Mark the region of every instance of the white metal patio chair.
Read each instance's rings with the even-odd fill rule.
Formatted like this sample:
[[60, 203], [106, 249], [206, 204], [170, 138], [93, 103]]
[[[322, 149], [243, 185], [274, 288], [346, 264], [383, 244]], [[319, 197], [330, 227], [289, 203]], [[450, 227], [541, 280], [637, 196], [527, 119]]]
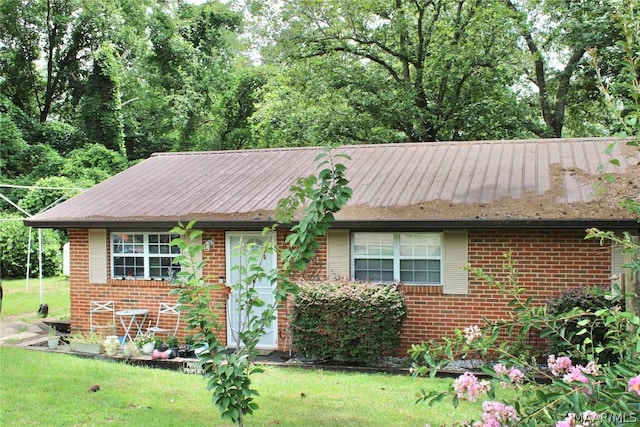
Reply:
[[[112, 333], [115, 329], [116, 325], [115, 320], [115, 301], [109, 301], [104, 302], [100, 301], [90, 301], [90, 332], [94, 333], [98, 330], [102, 330], [111, 329]], [[107, 321], [110, 317], [110, 322]]]
[[147, 328], [147, 331], [155, 334], [162, 333], [166, 333], [172, 335], [176, 335], [178, 330], [181, 314], [179, 304], [172, 304], [161, 302], [159, 305], [155, 326], [151, 326]]

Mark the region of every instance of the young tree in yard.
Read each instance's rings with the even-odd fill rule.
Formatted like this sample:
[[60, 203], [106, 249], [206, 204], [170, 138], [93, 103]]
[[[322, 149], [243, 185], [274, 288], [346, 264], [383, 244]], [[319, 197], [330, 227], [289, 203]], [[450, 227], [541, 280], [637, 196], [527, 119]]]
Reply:
[[[286, 239], [287, 248], [278, 249], [275, 243], [266, 239], [260, 246], [250, 242], [242, 242], [234, 251], [234, 256], [240, 259], [234, 268], [238, 281], [229, 284], [238, 294], [237, 312], [239, 317], [235, 351], [231, 353], [225, 352], [225, 344], [219, 340], [221, 326], [211, 291], [219, 289], [217, 284], [208, 283], [201, 273], [205, 261], [196, 260], [204, 245], [191, 244], [202, 232], [194, 229], [194, 222], [176, 227], [171, 231], [181, 236], [172, 242], [180, 247], [182, 254], [178, 259], [183, 269], [174, 281], [175, 288], [171, 293], [178, 296], [178, 301], [182, 306], [189, 329], [196, 332], [196, 342], [204, 348], [199, 357], [199, 363], [205, 371], [206, 387], [212, 394], [212, 401], [219, 410], [222, 417], [243, 426], [245, 417], [258, 408], [253, 398], [259, 393], [251, 385], [251, 376], [261, 370], [252, 363], [257, 355], [256, 346], [260, 338], [270, 326], [280, 305], [286, 304], [288, 297], [296, 292], [296, 286], [291, 277], [294, 272], [304, 271], [309, 264], [319, 248], [317, 237], [325, 234], [333, 219], [333, 215], [350, 199], [351, 191], [344, 176], [345, 166], [334, 162], [329, 150], [325, 149], [318, 157], [321, 169], [316, 176], [301, 178], [291, 188], [291, 196], [280, 201], [278, 207], [278, 223], [267, 231], [272, 231], [280, 224], [290, 224], [296, 209], [301, 206], [305, 206], [300, 222], [293, 226]], [[276, 285], [272, 302], [261, 299], [255, 287], [260, 280]], [[282, 268], [272, 271], [262, 264], [267, 254], [280, 254]]]

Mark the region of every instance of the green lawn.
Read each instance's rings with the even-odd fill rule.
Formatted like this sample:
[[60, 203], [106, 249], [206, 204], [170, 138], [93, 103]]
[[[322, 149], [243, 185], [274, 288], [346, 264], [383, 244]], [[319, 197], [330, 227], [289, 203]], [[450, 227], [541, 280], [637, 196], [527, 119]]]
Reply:
[[[26, 320], [36, 318], [38, 309], [40, 305], [40, 281], [37, 277], [29, 279], [28, 290], [26, 279], [21, 279], [9, 280], [3, 279], [2, 283], [4, 294], [2, 308], [1, 319], [7, 316], [11, 316], [20, 315], [22, 319]], [[43, 302], [49, 304], [49, 317], [69, 318], [70, 312], [69, 289], [69, 282], [67, 278], [63, 276], [44, 278], [42, 289]]]
[[[5, 426], [175, 426], [224, 426], [230, 423], [221, 421], [217, 410], [211, 403], [210, 396], [201, 377], [173, 371], [135, 367], [124, 364], [58, 353], [37, 351], [0, 346], [0, 425]], [[444, 390], [451, 386], [453, 379], [422, 379], [384, 374], [344, 373], [314, 369], [266, 367], [266, 373], [254, 375], [254, 386], [261, 393], [257, 401], [260, 408], [244, 422], [246, 426], [318, 427], [331, 426], [423, 426], [428, 422], [434, 427], [481, 416], [481, 404], [464, 402], [455, 410], [449, 401], [430, 407], [425, 403], [415, 404], [420, 388]], [[5, 295], [1, 319], [17, 315], [26, 320], [35, 318], [40, 303], [38, 279], [32, 279], [27, 292], [24, 280], [3, 280]], [[44, 301], [50, 305], [50, 317], [69, 317], [69, 293], [68, 280], [62, 277], [44, 279]], [[95, 383], [101, 389], [95, 393], [87, 391]]]
[[[101, 426], [105, 425], [124, 426], [221, 426], [229, 423], [222, 422], [204, 387], [205, 383], [201, 377], [173, 371], [135, 367], [120, 363], [78, 357], [66, 354], [0, 347], [0, 426]], [[267, 367], [265, 372], [254, 376], [254, 385], [260, 392], [258, 411], [244, 422], [248, 426], [332, 426], [422, 426], [428, 422], [435, 426], [480, 415], [480, 404], [463, 402], [457, 410], [448, 401], [434, 406], [414, 403], [419, 388], [446, 389], [451, 383], [452, 379], [423, 379], [383, 374], [340, 373], [330, 371]], [[87, 390], [97, 383], [101, 389], [95, 393]]]

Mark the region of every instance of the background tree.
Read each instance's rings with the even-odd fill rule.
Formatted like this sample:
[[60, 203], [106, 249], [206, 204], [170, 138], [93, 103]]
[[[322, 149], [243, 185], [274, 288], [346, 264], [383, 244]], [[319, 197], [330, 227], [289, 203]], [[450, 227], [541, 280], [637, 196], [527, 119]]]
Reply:
[[29, 114], [36, 112], [40, 122], [45, 122], [51, 114], [61, 117], [72, 117], [83, 92], [83, 86], [88, 73], [91, 54], [107, 39], [128, 46], [131, 39], [125, 40], [123, 35], [131, 34], [126, 31], [127, 16], [133, 15], [134, 6], [138, 8], [138, 13], [144, 10], [146, 0], [139, 0], [120, 6], [120, 2], [65, 0], [1, 0], [0, 38], [2, 49], [2, 68], [9, 77], [1, 87], [14, 104]]
[[[537, 117], [523, 123], [526, 128], [540, 138], [563, 137], [568, 112], [571, 116], [573, 126], [566, 134], [580, 135], [597, 129], [583, 129], [584, 117], [592, 117], [595, 109], [605, 110], [598, 89], [596, 76], [586, 54], [588, 49], [597, 49], [605, 54], [608, 60], [611, 53], [610, 48], [619, 37], [619, 30], [613, 18], [615, 2], [604, 2], [593, 0], [578, 2], [568, 2], [556, 0], [529, 0], [520, 2], [506, 0], [506, 4], [513, 12], [512, 17], [522, 36], [524, 50], [528, 55], [528, 64], [525, 69], [526, 80], [533, 86], [524, 86], [524, 100], [538, 111]], [[594, 119], [602, 124], [611, 123], [611, 117], [606, 114], [598, 113]]]
[[[151, 52], [145, 59], [144, 74], [147, 78], [143, 85], [142, 102], [135, 108], [139, 114], [135, 119], [139, 129], [145, 127], [152, 138], [175, 150], [207, 149], [219, 143], [221, 122], [219, 112], [222, 94], [228, 85], [232, 63], [237, 51], [236, 34], [241, 24], [241, 15], [220, 3], [214, 2], [196, 6], [179, 3], [175, 11], [156, 6], [150, 16], [150, 34]], [[140, 82], [132, 82], [140, 87]], [[148, 114], [144, 114], [148, 107]]]
[[[282, 5], [280, 16], [269, 28], [275, 39], [274, 45], [264, 50], [267, 63], [313, 62], [323, 71], [299, 83], [303, 93], [311, 86], [316, 86], [318, 92], [336, 94], [338, 107], [344, 99], [355, 117], [362, 111], [372, 115], [378, 123], [387, 129], [386, 136], [398, 134], [406, 141], [423, 141], [526, 136], [516, 119], [521, 113], [516, 104], [517, 99], [510, 87], [517, 83], [520, 60], [517, 42], [519, 35], [513, 25], [509, 25], [511, 12], [502, 1], [390, 1], [376, 0], [357, 2], [295, 0]], [[253, 13], [263, 13], [264, 9], [273, 5], [260, 6], [257, 2], [253, 4]]]
[[105, 43], [95, 54], [93, 62], [93, 70], [87, 81], [87, 86], [79, 107], [81, 128], [87, 141], [100, 143], [110, 150], [121, 153], [125, 152], [122, 117], [120, 110], [121, 106], [120, 93], [120, 65], [115, 51], [112, 45]]

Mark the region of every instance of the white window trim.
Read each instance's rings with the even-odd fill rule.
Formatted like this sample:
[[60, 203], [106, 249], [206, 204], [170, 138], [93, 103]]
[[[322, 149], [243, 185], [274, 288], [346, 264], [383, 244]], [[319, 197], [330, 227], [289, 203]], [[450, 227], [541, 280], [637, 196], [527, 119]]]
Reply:
[[[440, 277], [438, 283], [426, 283], [413, 282], [409, 283], [403, 282], [402, 283], [408, 286], [442, 286], [445, 265], [444, 248], [445, 244], [444, 239], [444, 233], [440, 232], [415, 232], [411, 231], [391, 232], [381, 232], [364, 232], [362, 233], [381, 234], [392, 234], [394, 250], [393, 256], [381, 255], [374, 258], [383, 259], [393, 259], [393, 274], [395, 282], [400, 282], [400, 260], [440, 260]], [[440, 240], [440, 257], [430, 256], [400, 256], [400, 234], [421, 234], [438, 235]], [[355, 281], [355, 259], [370, 259], [375, 257], [358, 257], [355, 253], [355, 240], [354, 235], [359, 232], [353, 232], [351, 236], [351, 276]]]
[[[171, 234], [163, 231], [113, 231], [109, 233], [110, 260], [111, 272], [111, 278], [118, 280], [167, 280], [170, 278], [158, 276], [150, 276], [150, 258], [166, 257], [170, 257], [174, 258], [181, 253], [174, 253], [152, 254], [149, 251], [149, 235], [167, 235], [171, 236]], [[127, 254], [114, 253], [113, 248], [113, 235], [124, 234], [143, 235], [143, 242], [144, 252], [141, 254], [136, 254], [136, 256], [144, 258], [144, 276], [125, 276], [115, 275], [115, 257], [127, 256]]]

